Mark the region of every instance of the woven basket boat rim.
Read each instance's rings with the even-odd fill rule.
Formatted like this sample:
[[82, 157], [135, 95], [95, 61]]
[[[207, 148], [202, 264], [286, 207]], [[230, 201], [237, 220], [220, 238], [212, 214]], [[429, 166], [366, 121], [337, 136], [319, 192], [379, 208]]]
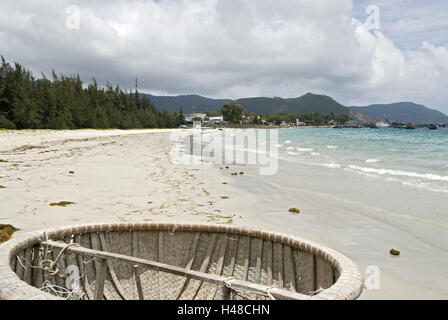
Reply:
[[283, 244], [302, 251], [308, 252], [330, 263], [339, 273], [339, 279], [330, 287], [313, 296], [307, 296], [309, 300], [352, 300], [358, 298], [362, 292], [363, 284], [362, 275], [354, 262], [335, 250], [298, 236], [283, 233], [232, 225], [223, 225], [199, 223], [130, 222], [122, 223], [103, 223], [85, 224], [37, 231], [21, 234], [0, 245], [0, 300], [18, 299], [23, 300], [48, 300], [63, 299], [42, 291], [22, 281], [11, 268], [10, 261], [19, 251], [36, 244], [47, 239], [58, 239], [70, 234], [82, 234], [95, 232], [140, 231], [199, 232], [223, 233], [255, 237]]

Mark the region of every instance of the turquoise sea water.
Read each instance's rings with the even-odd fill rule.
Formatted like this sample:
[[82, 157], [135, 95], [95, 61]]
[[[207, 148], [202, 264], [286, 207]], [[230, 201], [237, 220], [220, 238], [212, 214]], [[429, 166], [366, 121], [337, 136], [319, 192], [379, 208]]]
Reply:
[[284, 160], [332, 168], [336, 170], [345, 170], [354, 172], [359, 174], [379, 177], [388, 181], [397, 181], [405, 185], [441, 193], [448, 193], [448, 128], [440, 128], [434, 131], [426, 128], [420, 128], [413, 130], [387, 128], [373, 129], [323, 129], [284, 129], [279, 131], [279, 157]]

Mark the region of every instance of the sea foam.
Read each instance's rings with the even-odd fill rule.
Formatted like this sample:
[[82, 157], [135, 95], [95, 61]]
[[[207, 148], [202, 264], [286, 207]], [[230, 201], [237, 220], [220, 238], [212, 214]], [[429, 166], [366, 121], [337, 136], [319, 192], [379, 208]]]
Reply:
[[448, 182], [448, 176], [443, 176], [435, 174], [425, 173], [420, 173], [409, 171], [400, 170], [384, 169], [380, 169], [365, 167], [361, 167], [353, 165], [347, 166], [352, 169], [367, 173], [372, 173], [382, 175], [402, 176], [407, 177], [418, 178], [436, 181], [444, 181]]

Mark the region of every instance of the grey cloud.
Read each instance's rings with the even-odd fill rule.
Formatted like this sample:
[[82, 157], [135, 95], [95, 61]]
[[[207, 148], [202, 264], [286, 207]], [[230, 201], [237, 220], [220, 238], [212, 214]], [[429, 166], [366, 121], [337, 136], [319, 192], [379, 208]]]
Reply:
[[[288, 0], [270, 1], [230, 0], [126, 1], [122, 0], [104, 1], [53, 1], [49, 0], [23, 1], [3, 0], [0, 15], [0, 54], [29, 66], [32, 71], [49, 73], [52, 67], [58, 72], [71, 73], [78, 72], [86, 82], [95, 76], [102, 85], [108, 81], [126, 88], [133, 88], [135, 75], [139, 78], [140, 87], [148, 92], [164, 92], [168, 94], [196, 93], [216, 97], [236, 98], [245, 96], [266, 95], [298, 96], [308, 91], [320, 92], [331, 95], [345, 103], [372, 103], [405, 100], [413, 100], [434, 107], [447, 106], [448, 95], [442, 90], [447, 83], [448, 70], [443, 68], [448, 51], [440, 41], [434, 44], [428, 38], [426, 44], [405, 50], [390, 39], [388, 27], [401, 23], [390, 18], [398, 8], [383, 1], [382, 14], [387, 17], [381, 31], [374, 33], [366, 31], [359, 22], [351, 23], [354, 15], [363, 23], [360, 5], [349, 0]], [[81, 30], [68, 30], [65, 26], [65, 8], [70, 4], [78, 5], [81, 15]], [[420, 36], [430, 29], [424, 19], [415, 24]], [[393, 39], [404, 39], [407, 28], [402, 28], [401, 34], [396, 30]]]

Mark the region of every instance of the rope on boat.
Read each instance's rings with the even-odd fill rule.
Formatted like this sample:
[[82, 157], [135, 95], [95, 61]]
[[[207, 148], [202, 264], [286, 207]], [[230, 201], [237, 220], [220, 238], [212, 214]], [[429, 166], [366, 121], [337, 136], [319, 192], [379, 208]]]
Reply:
[[[79, 246], [79, 244], [75, 243], [69, 243], [71, 244], [67, 244], [63, 249], [62, 248], [55, 260], [48, 259], [42, 260], [39, 264], [39, 268], [46, 272], [51, 276], [56, 276], [60, 271], [60, 267], [57, 262], [58, 262], [63, 253], [69, 248], [75, 246]], [[45, 264], [49, 264], [46, 267]]]
[[63, 297], [67, 300], [82, 300], [84, 297], [85, 295], [86, 294], [78, 289], [75, 289], [71, 291], [66, 288], [53, 284], [48, 280], [46, 280], [41, 288], [39, 288], [40, 290], [51, 293], [57, 296]]

